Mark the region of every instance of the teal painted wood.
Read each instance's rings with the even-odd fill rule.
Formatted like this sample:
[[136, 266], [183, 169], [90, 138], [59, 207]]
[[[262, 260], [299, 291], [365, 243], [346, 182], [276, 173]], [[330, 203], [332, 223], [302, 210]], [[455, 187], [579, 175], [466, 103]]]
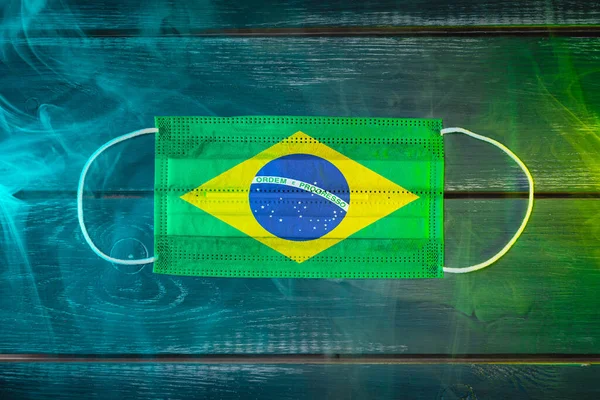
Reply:
[[[116, 2], [68, 2], [69, 12], [54, 5], [24, 8], [12, 0], [2, 7], [0, 82], [0, 228], [1, 313], [0, 352], [157, 353], [305, 353], [309, 352], [408, 353], [598, 353], [598, 225], [598, 200], [538, 200], [532, 225], [508, 257], [484, 272], [432, 282], [394, 281], [206, 280], [153, 276], [149, 270], [118, 269], [97, 259], [83, 244], [74, 216], [73, 190], [82, 164], [97, 146], [116, 135], [151, 124], [154, 115], [242, 114], [334, 115], [444, 118], [447, 125], [461, 125], [503, 141], [530, 165], [540, 190], [555, 193], [598, 193], [600, 182], [597, 73], [599, 39], [481, 38], [195, 38], [155, 38], [167, 34], [184, 34], [196, 29], [224, 29], [252, 27], [573, 24], [598, 23], [596, 3], [535, 1], [517, 5], [467, 1], [457, 5], [384, 2], [355, 4], [290, 2], [265, 8], [257, 3], [219, 3], [179, 6], [154, 1], [151, 5]], [[491, 255], [513, 231], [524, 208], [523, 200], [470, 201], [448, 200], [447, 239], [448, 265], [466, 265]], [[517, 191], [525, 189], [523, 176], [498, 151], [459, 137], [446, 138], [448, 191]], [[142, 255], [151, 245], [151, 198], [90, 200], [90, 225], [100, 245], [118, 255]], [[153, 141], [147, 137], [104, 156], [90, 178], [89, 189], [130, 192], [127, 197], [152, 188]], [[15, 387], [32, 387], [22, 374], [38, 374], [57, 384], [60, 377], [27, 368], [7, 373], [12, 394], [25, 395]], [[119, 28], [144, 38], [89, 39], [84, 36]], [[593, 390], [590, 380], [573, 380], [564, 387]], [[344, 389], [351, 375], [343, 371]], [[363, 385], [377, 377], [365, 376]]]
[[[600, 142], [596, 141], [600, 96], [597, 86], [600, 40], [595, 38], [557, 39], [521, 38], [208, 38], [145, 38], [69, 39], [51, 38], [0, 42], [4, 54], [0, 70], [0, 101], [3, 112], [0, 158], [6, 192], [74, 190], [83, 162], [102, 143], [121, 134], [152, 125], [154, 115], [308, 115], [442, 118], [447, 126], [463, 126], [504, 142], [530, 166], [540, 192], [598, 192], [600, 185]], [[494, 147], [466, 138], [446, 137], [447, 191], [525, 191], [527, 182], [518, 167]], [[140, 139], [104, 154], [89, 176], [90, 190], [152, 190], [153, 146], [151, 138]]]
[[600, 367], [560, 366], [462, 365], [379, 365], [375, 366], [353, 365], [320, 366], [302, 365], [260, 365], [134, 364], [19, 364], [4, 364], [0, 368], [0, 394], [9, 399], [33, 398], [37, 399], [126, 398], [161, 398], [177, 399], [194, 398], [237, 399], [241, 398], [296, 399], [402, 398], [421, 399], [494, 399], [503, 400], [508, 398], [549, 400], [580, 399], [592, 399], [600, 397], [600, 389], [596, 383]]
[[[97, 258], [85, 244], [77, 223], [74, 199], [39, 199], [5, 205], [0, 240], [0, 325], [0, 353], [224, 353], [384, 353], [490, 354], [495, 353], [599, 353], [600, 307], [597, 289], [600, 285], [599, 200], [550, 199], [537, 201], [530, 226], [511, 252], [487, 270], [462, 276], [448, 275], [442, 280], [400, 280], [210, 279], [156, 275], [150, 268], [114, 266]], [[469, 265], [494, 254], [514, 232], [526, 208], [526, 199], [466, 200], [446, 200], [446, 265], [453, 266]], [[152, 198], [119, 197], [85, 200], [86, 220], [92, 237], [105, 252], [120, 258], [148, 256], [145, 249], [152, 249]]]
[[134, 29], [136, 34], [186, 33], [195, 29], [211, 29], [344, 26], [420, 26], [525, 25], [568, 25], [597, 24], [600, 19], [600, 6], [594, 1], [557, 0], [550, 2], [542, 0], [532, 0], [521, 2], [462, 0], [457, 2], [444, 0], [427, 1], [371, 0], [352, 2], [337, 0], [324, 2], [315, 0], [289, 0], [273, 3], [257, 0], [234, 2], [224, 0], [214, 1], [174, 2], [167, 0], [147, 2], [122, 1], [118, 0], [100, 1], [73, 0], [57, 2], [41, 2], [23, 9], [18, 0], [8, 0], [4, 6], [4, 23], [7, 29], [21, 30], [25, 25], [30, 31], [41, 30], [40, 35], [55, 29], [84, 30], [107, 30]]

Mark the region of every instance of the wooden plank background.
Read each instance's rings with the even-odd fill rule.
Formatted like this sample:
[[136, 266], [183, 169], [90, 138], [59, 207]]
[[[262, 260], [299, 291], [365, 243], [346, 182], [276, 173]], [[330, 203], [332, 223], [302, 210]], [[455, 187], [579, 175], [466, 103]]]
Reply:
[[[599, 4], [595, 2], [534, 0], [525, 3], [466, 0], [333, 2], [288, 0], [274, 5], [259, 1], [138, 2], [75, 0], [29, 4], [9, 0], [0, 6], [0, 304], [0, 353], [176, 354], [490, 354], [598, 354], [600, 349], [600, 245], [600, 79]], [[120, 134], [152, 125], [154, 115], [279, 115], [301, 115], [443, 118], [446, 126], [462, 126], [504, 142], [528, 164], [536, 180], [538, 196], [530, 225], [512, 252], [483, 272], [434, 280], [290, 280], [181, 278], [151, 274], [150, 266], [135, 268], [114, 266], [98, 259], [86, 246], [77, 225], [74, 198], [78, 175], [85, 160], [100, 144]], [[570, 398], [574, 389], [590, 398], [598, 397], [593, 375], [598, 368], [490, 366], [239, 366], [31, 364], [0, 365], [0, 392], [14, 398], [58, 393], [74, 397], [99, 387], [96, 397], [123, 397], [136, 391], [178, 398], [197, 391], [225, 398], [240, 389], [259, 397], [300, 398], [294, 388], [306, 386], [309, 396], [364, 397], [375, 389], [391, 397], [406, 389], [415, 398], [497, 397]], [[525, 210], [526, 181], [520, 170], [495, 149], [461, 136], [446, 137], [446, 265], [468, 265], [492, 255], [514, 232]], [[85, 209], [90, 231], [100, 247], [116, 256], [145, 256], [152, 245], [153, 139], [141, 138], [104, 154], [90, 173]], [[431, 28], [465, 28], [430, 36]], [[371, 27], [386, 28], [384, 33], [367, 31]]]
[[588, 384], [598, 376], [600, 366], [522, 366], [500, 365], [455, 365], [451, 366], [407, 365], [398, 366], [360, 365], [317, 366], [311, 365], [264, 365], [128, 364], [36, 364], [21, 363], [5, 365], [0, 376], [0, 384], [8, 398], [65, 399], [98, 398], [157, 398], [181, 399], [188, 398], [228, 399], [251, 398], [302, 399], [327, 398], [335, 399], [366, 398], [400, 398], [423, 399], [505, 399], [509, 398], [551, 400], [560, 400], [576, 398], [593, 399], [600, 395], [599, 386]]
[[[154, 115], [308, 115], [443, 118], [446, 126], [464, 126], [502, 141], [525, 161], [536, 178], [537, 192], [597, 192], [600, 186], [600, 143], [597, 139], [600, 92], [598, 88], [600, 50], [597, 38], [397, 38], [393, 37], [251, 38], [71, 38], [21, 39], [7, 44], [0, 82], [8, 115], [5, 124], [11, 140], [6, 140], [8, 190], [61, 191], [75, 189], [81, 166], [95, 149], [118, 134], [153, 125]], [[466, 137], [447, 137], [446, 178], [448, 191], [525, 191], [526, 181], [519, 168], [495, 148]], [[153, 140], [142, 139], [106, 153], [91, 170], [88, 188], [96, 190], [153, 190]], [[27, 174], [34, 164], [36, 173]]]
[[[597, 265], [600, 203], [597, 199], [539, 199], [527, 232], [508, 255], [484, 272], [460, 276], [448, 274], [443, 280], [373, 280], [215, 279], [154, 275], [149, 267], [114, 266], [97, 258], [84, 243], [77, 223], [74, 199], [31, 200], [16, 221], [25, 220], [23, 238], [4, 265], [4, 278], [1, 282], [0, 323], [12, 327], [1, 331], [0, 350], [4, 353], [308, 353], [476, 353], [597, 353], [600, 333], [597, 289], [600, 282]], [[526, 199], [452, 199], [446, 201], [446, 244], [448, 265], [469, 265], [492, 254], [511, 236], [526, 207]], [[107, 252], [118, 257], [145, 257], [152, 244], [152, 198], [85, 199], [90, 233]], [[27, 263], [18, 249], [24, 249]]]
[[138, 34], [185, 33], [199, 29], [279, 28], [406, 26], [471, 26], [494, 25], [513, 26], [548, 25], [597, 25], [600, 20], [600, 5], [595, 1], [555, 0], [551, 2], [543, 0], [530, 0], [526, 2], [483, 0], [462, 0], [455, 2], [440, 0], [365, 0], [360, 2], [335, 0], [325, 2], [317, 0], [286, 0], [272, 3], [259, 0], [232, 2], [226, 0], [175, 2], [168, 0], [155, 0], [148, 3], [114, 0], [64, 0], [60, 2], [39, 3], [45, 6], [21, 8], [18, 1], [9, 1], [4, 13], [6, 28], [22, 29], [22, 22], [31, 20], [39, 22], [39, 15], [49, 24], [42, 26], [38, 23], [31, 29], [51, 30], [59, 28], [97, 31], [126, 29]]

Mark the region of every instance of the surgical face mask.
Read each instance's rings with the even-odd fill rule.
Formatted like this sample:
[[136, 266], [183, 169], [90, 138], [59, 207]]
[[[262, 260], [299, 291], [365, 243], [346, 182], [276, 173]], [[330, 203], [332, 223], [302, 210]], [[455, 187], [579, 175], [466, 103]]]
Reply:
[[[143, 129], [114, 139], [97, 150], [83, 167], [78, 189], [78, 217], [85, 240], [96, 254], [109, 262], [131, 265], [154, 263], [154, 272], [183, 275], [227, 277], [311, 278], [441, 278], [444, 272], [463, 273], [485, 268], [507, 253], [525, 228], [533, 208], [533, 180], [527, 168], [517, 156], [499, 142], [461, 128], [442, 128], [442, 120], [425, 119], [335, 118], [321, 117], [156, 117], [156, 128]], [[495, 145], [515, 160], [525, 173], [529, 183], [529, 203], [523, 222], [509, 242], [493, 257], [479, 264], [462, 268], [444, 268], [444, 150], [443, 135], [457, 132]], [[96, 247], [86, 230], [82, 208], [82, 196], [86, 174], [94, 159], [106, 149], [123, 141], [145, 134], [156, 134], [154, 221], [154, 257], [137, 260], [121, 260], [110, 257]]]

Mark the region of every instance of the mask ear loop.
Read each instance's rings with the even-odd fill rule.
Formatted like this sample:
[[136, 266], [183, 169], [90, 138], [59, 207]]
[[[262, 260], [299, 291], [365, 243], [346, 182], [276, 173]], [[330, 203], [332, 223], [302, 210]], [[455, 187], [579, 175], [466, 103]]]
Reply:
[[524, 163], [508, 148], [499, 142], [487, 137], [483, 136], [462, 128], [453, 127], [451, 128], [442, 129], [440, 133], [442, 135], [449, 133], [462, 133], [477, 139], [491, 144], [497, 147], [507, 154], [516, 162], [526, 175], [529, 184], [528, 207], [524, 218], [518, 230], [508, 243], [495, 255], [484, 262], [471, 266], [463, 268], [452, 268], [444, 267], [442, 271], [450, 273], [466, 273], [480, 270], [494, 263], [506, 254], [516, 242], [523, 232], [528, 222], [533, 209], [534, 193], [534, 183], [532, 175]]
[[153, 134], [158, 132], [158, 128], [146, 128], [129, 133], [111, 140], [100, 147], [91, 155], [85, 164], [81, 173], [79, 180], [77, 192], [77, 211], [79, 224], [85, 240], [95, 254], [105, 260], [116, 264], [129, 265], [141, 265], [155, 262], [155, 257], [151, 257], [143, 259], [132, 260], [116, 259], [102, 252], [93, 242], [89, 235], [84, 222], [83, 207], [83, 194], [85, 179], [88, 171], [91, 165], [98, 156], [107, 149], [123, 141], [139, 136], [147, 134]]

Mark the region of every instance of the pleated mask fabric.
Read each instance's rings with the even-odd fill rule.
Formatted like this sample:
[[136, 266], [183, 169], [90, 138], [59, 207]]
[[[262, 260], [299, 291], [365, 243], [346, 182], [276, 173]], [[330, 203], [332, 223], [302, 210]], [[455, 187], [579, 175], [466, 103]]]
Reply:
[[441, 120], [414, 119], [285, 117], [157, 117], [155, 188], [155, 273], [222, 277], [319, 278], [441, 278], [444, 257], [443, 218], [444, 155]]

